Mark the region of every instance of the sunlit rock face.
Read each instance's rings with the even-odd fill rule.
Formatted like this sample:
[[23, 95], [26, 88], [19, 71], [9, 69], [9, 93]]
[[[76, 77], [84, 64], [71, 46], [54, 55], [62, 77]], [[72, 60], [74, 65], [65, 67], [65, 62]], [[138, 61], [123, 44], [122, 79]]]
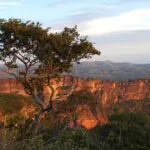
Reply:
[[[52, 81], [52, 84], [55, 90], [55, 97], [58, 93], [62, 93], [64, 94], [69, 92], [69, 89], [62, 90], [60, 87], [65, 86], [72, 86], [76, 84], [75, 89], [75, 91], [86, 90], [87, 90], [93, 93], [97, 99], [103, 103], [104, 105], [113, 102], [118, 102], [119, 100], [123, 101], [132, 100], [140, 100], [146, 98], [150, 98], [150, 80], [142, 80], [126, 81], [118, 82], [104, 81], [88, 79], [83, 79], [75, 77], [70, 76], [66, 76], [57, 81], [55, 80]], [[0, 93], [17, 93], [23, 95], [27, 95], [24, 91], [22, 85], [17, 81], [13, 79], [6, 79], [4, 80], [0, 80]], [[46, 101], [49, 101], [49, 97], [51, 92], [50, 88], [45, 85], [43, 89], [44, 89], [43, 93], [45, 97]]]
[[31, 105], [29, 106], [24, 106], [20, 111], [20, 115], [25, 116], [23, 117], [28, 118], [32, 116], [37, 108], [35, 106]]
[[[68, 85], [72, 86], [72, 85], [76, 84], [76, 86], [75, 90], [78, 91], [83, 90], [87, 90], [93, 93], [97, 99], [99, 101], [103, 104], [106, 105], [104, 104], [116, 103], [120, 101], [135, 100], [141, 100], [146, 98], [150, 98], [150, 80], [142, 80], [142, 79], [131, 81], [130, 80], [119, 82], [105, 81], [86, 79], [84, 79], [67, 76], [63, 78], [62, 78], [60, 82], [63, 84], [61, 85]], [[59, 83], [58, 85], [60, 85]]]
[[93, 110], [87, 105], [82, 105], [78, 107], [76, 111], [78, 117], [77, 118], [77, 124], [84, 127], [84, 128], [89, 129], [94, 128], [96, 125], [101, 124], [105, 124], [107, 121], [107, 117], [101, 112], [102, 111], [97, 109], [97, 107], [95, 112], [91, 111]]
[[[83, 79], [71, 76], [65, 76], [58, 80], [53, 80], [51, 83], [55, 89], [54, 98], [54, 102], [56, 97], [59, 94], [66, 94], [70, 92], [70, 88], [62, 88], [60, 87], [66, 86], [71, 87], [75, 85], [74, 91], [89, 90], [95, 97], [97, 100], [97, 105], [93, 113], [92, 109], [87, 105], [88, 104], [78, 106], [76, 110], [77, 116], [78, 116], [77, 120], [77, 124], [86, 128], [86, 129], [90, 129], [94, 127], [98, 124], [103, 124], [107, 122], [107, 117], [100, 106], [106, 107], [109, 105], [116, 103], [128, 101], [132, 100], [136, 100], [136, 101], [145, 99], [146, 98], [150, 98], [150, 80], [146, 80], [124, 81], [120, 82], [104, 81], [88, 79]], [[24, 91], [22, 86], [20, 83], [13, 79], [10, 79], [6, 80], [0, 80], [0, 93], [16, 93], [24, 95], [28, 96], [27, 95]], [[43, 90], [44, 100], [45, 98], [45, 103], [49, 104], [49, 99], [51, 92], [50, 88], [48, 86], [44, 85]], [[33, 111], [33, 108], [29, 108], [31, 110], [27, 112]], [[25, 113], [25, 109], [23, 109], [22, 112]]]
[[81, 105], [83, 106], [79, 106], [76, 111], [77, 113], [77, 117], [78, 115], [77, 120], [77, 124], [82, 126], [86, 128], [86, 129], [90, 129], [94, 127], [98, 124], [98, 122], [97, 118], [95, 118], [91, 111], [91, 109], [86, 105]]
[[22, 85], [16, 80], [12, 79], [4, 79], [6, 80], [1, 79], [0, 82], [0, 93], [14, 93], [23, 95], [27, 95], [26, 94], [23, 89]]

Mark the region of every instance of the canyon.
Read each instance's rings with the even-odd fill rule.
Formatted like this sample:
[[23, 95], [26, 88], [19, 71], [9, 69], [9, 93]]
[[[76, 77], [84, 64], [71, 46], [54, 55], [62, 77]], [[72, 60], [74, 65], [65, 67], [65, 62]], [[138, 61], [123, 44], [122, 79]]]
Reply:
[[[140, 102], [145, 100], [143, 99], [150, 99], [150, 80], [146, 79], [131, 80], [127, 80], [119, 82], [109, 81], [103, 81], [99, 80], [87, 79], [71, 76], [64, 76], [58, 80], [53, 80], [51, 83], [53, 86], [55, 90], [55, 96], [60, 95], [62, 95], [62, 99], [59, 101], [63, 100], [63, 95], [69, 93], [69, 90], [70, 92], [72, 86], [74, 86], [74, 91], [78, 92], [81, 91], [89, 91], [95, 97], [96, 101], [97, 101], [94, 109], [90, 109], [92, 107], [85, 103], [78, 106], [75, 111], [76, 111], [78, 117], [77, 120], [77, 124], [83, 126], [88, 129], [90, 129], [94, 127], [98, 124], [103, 124], [107, 122], [108, 116], [110, 110], [109, 108], [114, 104], [120, 104], [133, 101], [136, 102]], [[23, 86], [16, 80], [14, 79], [9, 78], [11, 79], [1, 79], [0, 82], [0, 93], [13, 93], [20, 94], [25, 96], [29, 96], [24, 92]], [[45, 103], [48, 103], [51, 92], [47, 86], [44, 86], [43, 90], [44, 100]], [[24, 112], [27, 116], [28, 108], [28, 107], [24, 108], [23, 108], [21, 112]], [[147, 108], [150, 108], [150, 104], [149, 101], [146, 105]], [[31, 114], [31, 109], [29, 109], [30, 114]], [[74, 123], [70, 123], [71, 126]], [[34, 111], [33, 107], [32, 111]], [[55, 97], [54, 100], [55, 102]]]

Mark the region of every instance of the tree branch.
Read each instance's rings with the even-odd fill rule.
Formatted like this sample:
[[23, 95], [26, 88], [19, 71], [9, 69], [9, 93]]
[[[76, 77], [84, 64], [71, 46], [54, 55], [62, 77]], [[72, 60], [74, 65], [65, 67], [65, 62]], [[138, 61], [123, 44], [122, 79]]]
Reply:
[[16, 78], [18, 78], [20, 76], [15, 73], [11, 72], [8, 70], [4, 70], [1, 72], [5, 72], [3, 73], [9, 74], [15, 77]]
[[37, 102], [40, 106], [43, 111], [45, 107], [45, 106], [44, 102], [42, 100], [38, 95], [36, 90], [34, 89], [33, 95], [35, 98]]
[[74, 92], [77, 85], [77, 82], [76, 84], [72, 86], [70, 92], [69, 93], [64, 95], [60, 95], [56, 97], [56, 100], [62, 99], [66, 99]]
[[17, 55], [14, 53], [13, 55], [19, 60], [23, 63], [26, 64], [26, 62], [22, 59], [24, 58], [21, 58]]

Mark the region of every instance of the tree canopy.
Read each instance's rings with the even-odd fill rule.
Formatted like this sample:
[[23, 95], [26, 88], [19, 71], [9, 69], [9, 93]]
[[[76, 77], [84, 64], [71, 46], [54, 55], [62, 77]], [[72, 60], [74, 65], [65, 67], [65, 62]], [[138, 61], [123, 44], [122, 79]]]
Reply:
[[[65, 27], [61, 32], [54, 33], [50, 32], [50, 28], [45, 28], [38, 22], [27, 21], [23, 21], [19, 19], [11, 19], [7, 20], [1, 19], [0, 22], [0, 58], [5, 64], [8, 69], [7, 72], [11, 74], [20, 79], [24, 86], [26, 92], [34, 97], [36, 101], [40, 106], [42, 111], [49, 109], [52, 104], [52, 100], [54, 93], [54, 89], [51, 83], [51, 79], [55, 78], [61, 75], [62, 73], [71, 71], [73, 63], [78, 63], [84, 58], [88, 59], [95, 55], [100, 55], [100, 52], [93, 46], [92, 42], [89, 41], [87, 37], [80, 36], [76, 26], [72, 28]], [[51, 89], [52, 93], [50, 97], [50, 104], [47, 106], [43, 103], [42, 88], [45, 83]]]

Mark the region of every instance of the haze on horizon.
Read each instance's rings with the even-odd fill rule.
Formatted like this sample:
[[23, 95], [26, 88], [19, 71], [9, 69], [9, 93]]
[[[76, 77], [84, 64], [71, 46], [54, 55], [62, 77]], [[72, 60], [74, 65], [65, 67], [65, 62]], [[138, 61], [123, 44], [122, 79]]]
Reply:
[[72, 27], [75, 25], [78, 25], [79, 30], [82, 35], [88, 35], [90, 39], [95, 43], [96, 48], [100, 50], [103, 54], [99, 57], [95, 56], [92, 60], [96, 61], [100, 61], [107, 60], [118, 62], [146, 63], [150, 63], [150, 4], [150, 0], [86, 0], [42, 0], [0, 0], [0, 18], [4, 18], [7, 19], [12, 17], [27, 20], [40, 21], [44, 26], [48, 26], [52, 27], [53, 32], [62, 30], [65, 26]]

